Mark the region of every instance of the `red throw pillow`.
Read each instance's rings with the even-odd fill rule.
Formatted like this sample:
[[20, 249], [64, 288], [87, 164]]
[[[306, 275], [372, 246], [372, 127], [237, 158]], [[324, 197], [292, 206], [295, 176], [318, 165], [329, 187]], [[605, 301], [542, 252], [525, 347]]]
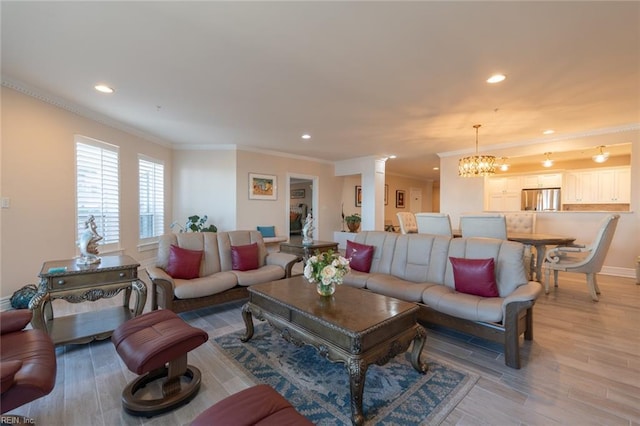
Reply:
[[347, 243], [345, 257], [350, 260], [350, 267], [357, 271], [369, 273], [371, 267], [375, 246], [366, 245], [347, 240]]
[[453, 269], [455, 287], [456, 291], [485, 297], [498, 297], [499, 295], [495, 275], [495, 266], [493, 258], [485, 259], [470, 259], [450, 257], [450, 259]]
[[259, 265], [258, 259], [259, 253], [259, 249], [257, 243], [241, 246], [231, 246], [232, 262], [232, 269], [235, 270], [244, 271], [258, 269]]
[[189, 279], [198, 278], [203, 251], [199, 250], [192, 250], [181, 248], [171, 244], [168, 263], [166, 271], [172, 278], [183, 279]]

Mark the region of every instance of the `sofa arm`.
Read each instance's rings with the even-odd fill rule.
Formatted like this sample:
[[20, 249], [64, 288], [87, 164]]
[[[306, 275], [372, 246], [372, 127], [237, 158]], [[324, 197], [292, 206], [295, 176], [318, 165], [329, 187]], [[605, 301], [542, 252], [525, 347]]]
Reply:
[[526, 284], [522, 285], [518, 287], [510, 294], [504, 298], [502, 305], [503, 314], [503, 318], [507, 317], [506, 316], [506, 310], [507, 306], [511, 303], [518, 302], [522, 302], [535, 301], [542, 292], [542, 287], [540, 283], [534, 281], [530, 281]]
[[16, 374], [21, 368], [23, 364], [21, 360], [14, 360], [10, 361], [4, 361], [0, 362], [1, 388], [1, 393], [6, 392], [15, 382], [14, 378]]
[[285, 278], [289, 278], [294, 264], [300, 261], [300, 258], [297, 256], [292, 254], [279, 252], [269, 253], [266, 258], [266, 265], [276, 265], [282, 267], [285, 271]]
[[152, 294], [151, 309], [156, 311], [159, 307], [165, 309], [171, 309], [172, 308], [171, 304], [174, 297], [175, 284], [173, 278], [162, 269], [157, 267], [148, 267], [146, 271], [152, 283], [152, 289], [151, 296]]
[[28, 325], [32, 318], [32, 311], [28, 309], [21, 309], [17, 310], [4, 311], [0, 313], [0, 334], [5, 334], [21, 330]]

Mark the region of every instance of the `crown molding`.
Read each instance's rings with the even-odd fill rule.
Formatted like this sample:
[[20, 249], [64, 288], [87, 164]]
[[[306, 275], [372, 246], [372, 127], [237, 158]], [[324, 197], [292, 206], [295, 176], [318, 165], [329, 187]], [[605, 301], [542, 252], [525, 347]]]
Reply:
[[[516, 148], [568, 140], [585, 138], [636, 131], [640, 131], [640, 123], [631, 123], [629, 124], [607, 128], [590, 130], [576, 133], [552, 136], [548, 136], [532, 139], [493, 145], [484, 146], [481, 153], [511, 148]], [[465, 149], [464, 150], [450, 151], [436, 154], [441, 158], [475, 153], [475, 149]]]
[[148, 141], [170, 148], [174, 148], [174, 143], [158, 137], [113, 119], [105, 115], [79, 105], [26, 84], [18, 80], [2, 75], [1, 80], [2, 86], [16, 91], [33, 98], [65, 110], [72, 113], [99, 123], [122, 131], [141, 138]]

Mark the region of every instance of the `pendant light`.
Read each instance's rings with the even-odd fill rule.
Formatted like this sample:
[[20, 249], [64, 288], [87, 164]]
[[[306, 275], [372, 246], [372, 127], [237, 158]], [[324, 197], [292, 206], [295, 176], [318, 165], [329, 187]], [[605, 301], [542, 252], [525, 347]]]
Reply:
[[553, 166], [553, 160], [550, 159], [551, 152], [545, 152], [544, 154], [546, 158], [545, 159], [542, 163], [543, 167], [548, 167], [546, 168]]
[[476, 151], [475, 155], [462, 158], [459, 161], [459, 176], [464, 177], [475, 177], [486, 176], [495, 174], [495, 157], [490, 155], [478, 155], [478, 130], [481, 126], [481, 124], [477, 124], [472, 127], [476, 129]]
[[599, 163], [603, 163], [608, 160], [609, 156], [609, 152], [603, 152], [604, 147], [606, 146], [599, 146], [598, 149], [599, 149], [599, 153], [593, 156], [592, 158], [594, 162]]

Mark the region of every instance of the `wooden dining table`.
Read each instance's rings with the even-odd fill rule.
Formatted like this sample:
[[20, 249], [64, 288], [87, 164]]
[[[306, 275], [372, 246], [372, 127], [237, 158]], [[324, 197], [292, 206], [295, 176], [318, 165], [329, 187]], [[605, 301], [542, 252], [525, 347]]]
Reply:
[[523, 244], [534, 246], [536, 250], [535, 277], [536, 281], [541, 282], [542, 280], [542, 265], [544, 261], [547, 246], [564, 246], [572, 244], [576, 238], [572, 237], [538, 233], [507, 233], [507, 240], [512, 241], [519, 242]]
[[[535, 274], [535, 281], [542, 282], [542, 266], [545, 257], [547, 246], [564, 246], [572, 244], [575, 241], [576, 237], [554, 235], [541, 233], [523, 233], [507, 232], [507, 240], [518, 242], [535, 247], [536, 251]], [[458, 230], [454, 230], [453, 235], [455, 237], [461, 237], [461, 232]]]

